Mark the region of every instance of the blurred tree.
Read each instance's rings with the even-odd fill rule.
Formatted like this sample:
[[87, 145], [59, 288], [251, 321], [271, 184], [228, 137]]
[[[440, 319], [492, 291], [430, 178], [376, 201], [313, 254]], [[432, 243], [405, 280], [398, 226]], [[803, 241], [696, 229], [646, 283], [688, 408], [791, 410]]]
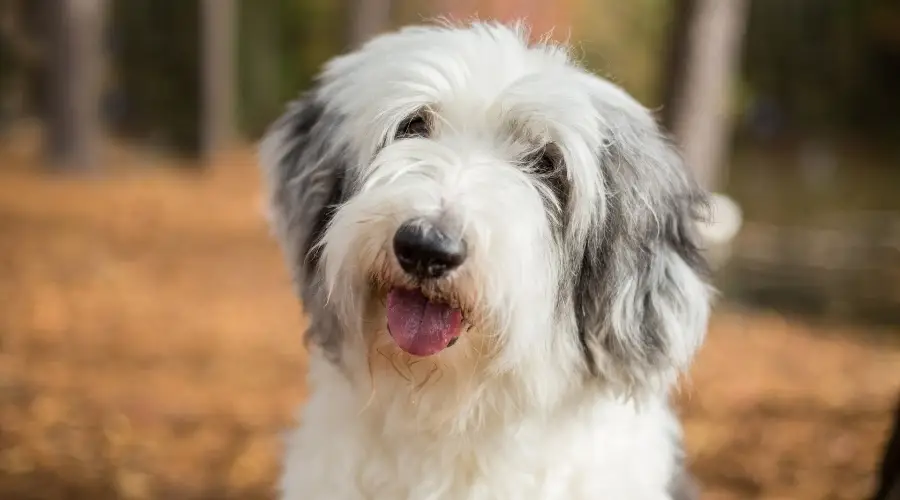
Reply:
[[900, 110], [900, 92], [896, 92], [900, 71], [900, 4], [895, 0], [792, 0], [754, 0], [751, 4], [743, 71], [746, 79], [751, 117], [760, 120], [761, 111], [777, 112], [785, 137], [797, 138], [808, 135], [850, 135], [871, 144], [878, 139], [894, 145], [900, 134], [900, 123], [896, 118]]
[[103, 74], [105, 70], [103, 37], [106, 0], [54, 0], [54, 8], [49, 11], [53, 15], [49, 33], [50, 41], [51, 103], [47, 126], [47, 152], [52, 165], [59, 168], [85, 169], [94, 166], [98, 159], [99, 140], [102, 126], [100, 112]]
[[239, 44], [239, 112], [242, 132], [252, 137], [258, 137], [277, 115], [282, 112], [285, 102], [296, 98], [310, 83], [325, 61], [345, 47], [347, 26], [346, 13], [342, 3], [323, 0], [255, 0], [240, 2]]
[[40, 21], [46, 19], [46, 11], [50, 6], [48, 1], [8, 0], [0, 2], [0, 131], [17, 118], [37, 113], [46, 107], [43, 96], [43, 74], [46, 70], [46, 49], [42, 35], [46, 30]]
[[114, 131], [127, 138], [138, 140], [175, 153], [194, 155], [200, 150], [199, 125], [201, 95], [200, 68], [200, 16], [198, 0], [184, 1], [129, 0], [111, 2], [112, 30], [112, 45], [115, 79], [120, 109]]
[[672, 0], [668, 17], [670, 21], [663, 47], [665, 54], [663, 61], [664, 67], [661, 77], [660, 100], [661, 104], [660, 115], [660, 120], [664, 127], [671, 132], [675, 128], [677, 101], [683, 92], [687, 56], [689, 48], [691, 22], [696, 8], [697, 0]]
[[247, 2], [239, 2], [238, 83], [238, 109], [241, 129], [257, 137], [267, 125], [269, 121], [279, 113], [283, 103], [288, 97], [284, 93], [286, 67], [280, 44], [289, 25], [284, 19], [285, 15], [282, 0], [258, 0], [251, 5]]
[[236, 39], [236, 9], [235, 0], [201, 0], [202, 4], [201, 22], [202, 26], [202, 96], [203, 100], [201, 122], [202, 154], [208, 160], [218, 151], [227, 146], [234, 138], [235, 133]]
[[676, 94], [669, 96], [672, 129], [682, 148], [685, 161], [693, 170], [699, 182], [708, 189], [717, 189], [722, 182], [722, 169], [726, 161], [728, 144], [730, 143], [732, 114], [730, 108], [733, 86], [737, 72], [748, 4], [748, 0], [696, 0], [696, 5], [680, 5], [689, 17], [680, 21], [687, 24], [685, 47], [681, 48], [683, 69], [677, 76], [680, 82], [670, 82]]

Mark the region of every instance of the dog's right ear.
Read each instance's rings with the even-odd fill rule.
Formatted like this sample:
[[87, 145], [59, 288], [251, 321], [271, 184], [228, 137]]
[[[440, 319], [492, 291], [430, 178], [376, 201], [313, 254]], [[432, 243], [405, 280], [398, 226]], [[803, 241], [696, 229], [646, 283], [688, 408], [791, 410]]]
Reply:
[[310, 288], [317, 286], [317, 270], [321, 253], [317, 245], [333, 216], [336, 207], [344, 201], [346, 175], [349, 164], [349, 151], [338, 135], [342, 119], [317, 100], [315, 93], [309, 93], [288, 105], [288, 109], [268, 130], [263, 138], [260, 150], [260, 157], [268, 189], [268, 203], [270, 223], [283, 248], [302, 298], [307, 301]]
[[269, 219], [273, 230], [280, 242], [292, 272], [295, 286], [310, 320], [306, 333], [306, 341], [318, 345], [332, 362], [340, 363], [343, 332], [335, 314], [327, 306], [327, 296], [319, 270], [321, 250], [318, 245], [333, 217], [335, 211], [347, 195], [346, 179], [351, 164], [350, 149], [339, 136], [342, 118], [317, 99], [313, 92], [288, 105], [287, 111], [269, 128], [263, 138], [260, 150], [260, 158], [268, 190]]

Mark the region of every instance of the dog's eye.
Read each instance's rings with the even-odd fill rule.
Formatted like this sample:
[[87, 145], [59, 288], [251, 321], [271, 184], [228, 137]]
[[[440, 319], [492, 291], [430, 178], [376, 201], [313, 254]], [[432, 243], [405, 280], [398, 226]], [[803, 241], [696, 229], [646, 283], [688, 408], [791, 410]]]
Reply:
[[533, 152], [525, 158], [526, 171], [534, 177], [536, 181], [547, 187], [552, 195], [551, 206], [555, 209], [567, 207], [569, 195], [569, 184], [565, 167], [564, 158], [560, 149], [554, 144], [550, 143]]
[[429, 128], [429, 124], [425, 116], [420, 114], [416, 114], [403, 121], [398, 128], [395, 138], [400, 139], [420, 137], [423, 138], [428, 136], [430, 132]]

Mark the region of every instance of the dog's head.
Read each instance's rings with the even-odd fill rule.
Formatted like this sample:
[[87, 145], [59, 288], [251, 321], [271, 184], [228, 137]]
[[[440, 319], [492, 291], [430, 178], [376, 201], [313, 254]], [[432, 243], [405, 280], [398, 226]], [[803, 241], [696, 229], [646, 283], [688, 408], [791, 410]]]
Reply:
[[330, 62], [311, 91], [294, 104], [270, 130], [263, 142], [262, 161], [268, 175], [274, 228], [284, 246], [312, 324], [311, 339], [340, 364], [353, 349], [410, 359], [428, 358], [441, 366], [564, 380], [600, 380], [609, 388], [631, 391], [664, 385], [689, 363], [704, 334], [708, 312], [708, 290], [702, 278], [703, 262], [694, 240], [693, 223], [704, 200], [647, 110], [616, 86], [577, 67], [564, 48], [550, 43], [528, 44], [523, 28], [478, 23], [465, 27], [440, 26], [409, 28], [373, 40], [357, 51]]

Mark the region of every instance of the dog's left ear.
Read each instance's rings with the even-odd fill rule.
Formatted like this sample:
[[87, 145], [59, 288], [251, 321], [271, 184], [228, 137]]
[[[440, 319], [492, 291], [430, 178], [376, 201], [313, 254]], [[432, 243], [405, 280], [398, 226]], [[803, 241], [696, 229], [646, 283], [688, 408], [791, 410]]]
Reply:
[[630, 394], [666, 387], [689, 365], [705, 334], [709, 312], [710, 289], [706, 282], [706, 264], [697, 243], [695, 228], [706, 205], [706, 195], [693, 181], [677, 153], [662, 134], [649, 112], [621, 92], [610, 98], [609, 91], [598, 106], [605, 125], [605, 146], [598, 156], [605, 191], [597, 204], [597, 216], [585, 245], [574, 293], [574, 298], [580, 338], [592, 372], [614, 388]]

